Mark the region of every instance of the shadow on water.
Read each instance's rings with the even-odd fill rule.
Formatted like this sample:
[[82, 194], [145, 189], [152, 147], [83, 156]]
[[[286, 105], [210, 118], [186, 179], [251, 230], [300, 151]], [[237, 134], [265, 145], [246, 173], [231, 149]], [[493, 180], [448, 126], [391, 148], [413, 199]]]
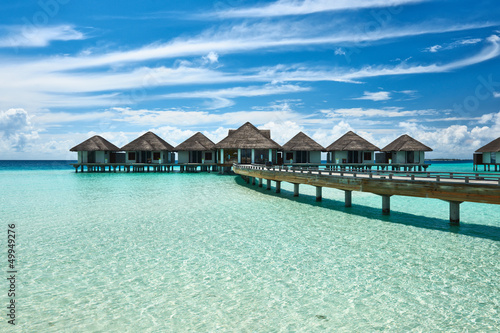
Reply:
[[[247, 184], [241, 177], [236, 176], [235, 181], [238, 185], [245, 186], [251, 189], [267, 195], [281, 198], [292, 199], [297, 202], [335, 211], [340, 211], [372, 219], [420, 228], [439, 231], [485, 239], [496, 241], [500, 241], [500, 227], [476, 224], [465, 223], [461, 222], [460, 225], [451, 225], [448, 220], [412, 214], [391, 210], [391, 215], [387, 216], [381, 214], [381, 209], [360, 205], [353, 204], [351, 208], [346, 208], [343, 201], [332, 200], [325, 198], [320, 202], [316, 202], [314, 196], [301, 194], [299, 197], [293, 197], [292, 191], [282, 190], [280, 194], [275, 193], [274, 188], [270, 191], [266, 190], [265, 186], [259, 187], [256, 185]], [[447, 210], [444, 214], [448, 214]]]

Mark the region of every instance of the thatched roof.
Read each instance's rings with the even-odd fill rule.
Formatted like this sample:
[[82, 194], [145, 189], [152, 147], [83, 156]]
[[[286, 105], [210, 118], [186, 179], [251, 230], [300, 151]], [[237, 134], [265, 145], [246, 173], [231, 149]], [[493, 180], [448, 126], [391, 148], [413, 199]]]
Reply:
[[120, 151], [120, 148], [116, 146], [100, 136], [96, 135], [70, 149], [70, 151], [111, 151]]
[[363, 138], [351, 131], [349, 131], [340, 138], [327, 147], [325, 151], [379, 151], [380, 149]]
[[230, 130], [228, 136], [214, 146], [218, 149], [239, 149], [237, 148], [246, 149], [279, 149], [282, 147], [274, 141], [260, 130], [250, 123], [248, 122], [236, 130]]
[[143, 135], [129, 143], [121, 148], [121, 150], [126, 151], [174, 151], [174, 147], [152, 132], [148, 132]]
[[482, 147], [475, 151], [478, 153], [491, 152], [500, 152], [500, 137], [494, 140]]
[[284, 151], [322, 151], [325, 149], [315, 141], [308, 136], [302, 132], [300, 132], [282, 146]]
[[433, 151], [431, 148], [425, 145], [413, 138], [405, 134], [401, 136], [392, 142], [381, 150], [385, 152], [394, 151]]
[[208, 138], [200, 132], [198, 132], [180, 144], [174, 149], [177, 151], [204, 151], [215, 150], [215, 144]]
[[[271, 137], [270, 130], [266, 129], [258, 129], [261, 133], [261, 134], [265, 136], [266, 138], [271, 139]], [[229, 137], [231, 135], [237, 130], [233, 129], [229, 129], [228, 134]]]

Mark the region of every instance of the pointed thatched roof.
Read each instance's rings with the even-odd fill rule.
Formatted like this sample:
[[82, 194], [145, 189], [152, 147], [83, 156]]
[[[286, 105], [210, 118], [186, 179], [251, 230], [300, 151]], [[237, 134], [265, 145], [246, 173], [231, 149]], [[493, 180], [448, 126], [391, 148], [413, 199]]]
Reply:
[[392, 142], [381, 150], [385, 152], [394, 151], [433, 151], [431, 148], [425, 145], [413, 138], [405, 134], [404, 134]]
[[323, 151], [325, 147], [323, 147], [304, 133], [300, 132], [282, 146], [284, 151]]
[[325, 151], [379, 151], [380, 149], [363, 138], [351, 131], [349, 131], [340, 138], [327, 147]]
[[500, 137], [494, 140], [482, 147], [475, 151], [478, 153], [491, 152], [500, 152]]
[[215, 144], [208, 138], [200, 132], [198, 132], [180, 144], [176, 148], [175, 146], [175, 151], [207, 151], [215, 149]]
[[70, 149], [70, 151], [111, 151], [120, 151], [120, 148], [116, 146], [100, 136], [96, 135]]
[[174, 151], [174, 147], [152, 132], [148, 132], [143, 135], [129, 143], [121, 148], [121, 150], [126, 151]]
[[218, 149], [239, 149], [237, 148], [246, 149], [278, 149], [282, 147], [278, 144], [260, 130], [250, 123], [248, 122], [236, 130], [230, 130], [228, 136], [214, 146]]
[[[261, 134], [265, 136], [266, 138], [271, 139], [271, 137], [270, 130], [266, 129], [258, 129], [261, 133]], [[228, 134], [229, 137], [231, 135], [237, 130], [233, 129], [229, 129]]]

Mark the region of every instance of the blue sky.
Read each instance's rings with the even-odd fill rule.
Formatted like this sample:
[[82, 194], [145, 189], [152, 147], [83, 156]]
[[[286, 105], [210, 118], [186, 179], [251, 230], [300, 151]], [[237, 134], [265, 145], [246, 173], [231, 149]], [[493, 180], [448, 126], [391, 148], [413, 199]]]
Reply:
[[93, 135], [100, 134], [120, 147], [150, 129], [175, 146], [199, 130], [216, 142], [224, 138], [228, 130], [249, 121], [259, 127], [271, 129], [273, 138], [282, 145], [301, 130], [326, 146], [349, 130], [353, 130], [381, 148], [405, 132], [435, 149], [428, 157], [470, 158], [473, 150], [500, 136], [500, 7], [496, 1], [442, 0], [302, 0], [254, 1], [231, 0], [211, 1], [102, 1], [40, 0], [0, 4], [0, 159], [75, 159], [68, 149]]

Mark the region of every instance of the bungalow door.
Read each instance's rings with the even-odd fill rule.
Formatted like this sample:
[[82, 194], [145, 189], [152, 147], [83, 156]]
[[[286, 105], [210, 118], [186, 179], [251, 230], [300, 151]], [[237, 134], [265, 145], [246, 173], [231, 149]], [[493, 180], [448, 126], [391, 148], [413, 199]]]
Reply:
[[359, 152], [357, 151], [348, 151], [348, 159], [347, 163], [359, 163]]
[[414, 152], [412, 151], [407, 151], [406, 154], [406, 163], [414, 163]]
[[251, 164], [251, 158], [252, 152], [251, 154], [251, 149], [241, 149], [241, 163], [244, 164]]
[[95, 151], [89, 151], [88, 154], [88, 163], [95, 163], [96, 159], [95, 156], [95, 154], [96, 156]]

